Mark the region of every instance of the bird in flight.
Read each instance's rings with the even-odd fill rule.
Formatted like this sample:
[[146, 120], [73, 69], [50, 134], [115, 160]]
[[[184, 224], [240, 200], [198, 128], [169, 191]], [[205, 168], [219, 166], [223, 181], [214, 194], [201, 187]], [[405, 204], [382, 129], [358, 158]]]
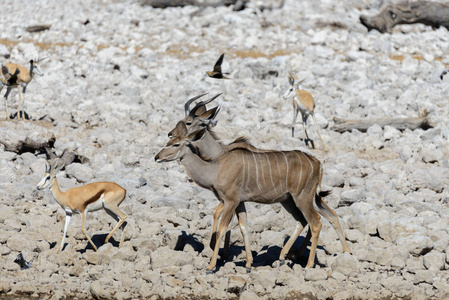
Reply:
[[223, 61], [224, 56], [224, 52], [223, 55], [222, 53], [214, 66], [213, 71], [206, 71], [207, 75], [212, 78], [221, 79], [230, 79], [230, 78], [223, 75], [228, 74], [230, 73], [223, 73], [221, 69], [221, 65]]

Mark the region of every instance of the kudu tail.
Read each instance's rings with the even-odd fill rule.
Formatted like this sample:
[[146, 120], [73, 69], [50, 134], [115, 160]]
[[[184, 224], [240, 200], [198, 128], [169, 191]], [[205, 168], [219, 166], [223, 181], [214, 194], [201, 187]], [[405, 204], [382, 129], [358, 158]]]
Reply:
[[323, 198], [331, 194], [331, 192], [330, 190], [322, 191], [321, 188], [321, 183], [323, 174], [323, 170], [322, 166], [320, 166], [320, 170], [319, 179], [317, 190], [315, 196], [315, 202], [318, 207], [322, 209], [327, 209], [323, 206], [323, 202], [322, 198]]
[[322, 209], [326, 209], [326, 207], [324, 207], [322, 198], [323, 198], [331, 194], [331, 191], [329, 190], [325, 191], [321, 191], [315, 194], [315, 202], [318, 207]]

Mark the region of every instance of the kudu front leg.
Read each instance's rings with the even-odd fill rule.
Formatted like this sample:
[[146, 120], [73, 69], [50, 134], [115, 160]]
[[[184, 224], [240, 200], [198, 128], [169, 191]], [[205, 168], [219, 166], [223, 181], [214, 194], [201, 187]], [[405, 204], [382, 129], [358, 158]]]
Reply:
[[[294, 231], [281, 251], [279, 258], [281, 264], [283, 264], [286, 256], [302, 231], [307, 224], [307, 221], [302, 213], [297, 207], [293, 199], [281, 202], [282, 206], [293, 216], [297, 223]], [[304, 245], [306, 241], [302, 244]], [[307, 242], [308, 244], [308, 239]]]
[[230, 203], [224, 203], [224, 208], [221, 219], [219, 224], [218, 233], [218, 234], [214, 248], [214, 251], [209, 265], [206, 270], [209, 273], [215, 268], [217, 260], [219, 249], [220, 242], [223, 235], [226, 229], [227, 229], [232, 218], [236, 208], [238, 204]]
[[210, 243], [210, 247], [213, 251], [215, 246], [218, 232], [219, 219], [221, 214], [222, 214], [224, 208], [224, 204], [220, 202], [218, 206], [216, 208], [214, 212], [213, 219], [212, 234]]

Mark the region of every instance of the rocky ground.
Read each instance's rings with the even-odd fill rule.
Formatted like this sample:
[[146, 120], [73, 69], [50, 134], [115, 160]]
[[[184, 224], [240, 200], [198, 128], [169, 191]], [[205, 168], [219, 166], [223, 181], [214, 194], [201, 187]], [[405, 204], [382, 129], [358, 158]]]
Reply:
[[[448, 78], [440, 80], [439, 75], [449, 64], [449, 34], [446, 28], [434, 29], [424, 25], [404, 25], [396, 27], [391, 34], [368, 32], [358, 19], [361, 14], [377, 14], [384, 0], [323, 1], [286, 0], [283, 9], [261, 10], [257, 6], [277, 1], [250, 1], [247, 9], [236, 13], [229, 7], [207, 8], [201, 11], [194, 7], [154, 9], [134, 1], [16, 1], [4, 0], [1, 5], [0, 55], [2, 64], [11, 61], [28, 66], [28, 60], [37, 57], [49, 57], [43, 64], [44, 76], [34, 78], [26, 92], [26, 110], [35, 121], [5, 121], [4, 108], [0, 114], [0, 298], [43, 298], [250, 299], [372, 299], [376, 298], [441, 299], [449, 297], [449, 163]], [[153, 156], [168, 142], [167, 134], [183, 116], [183, 104], [188, 98], [204, 92], [224, 94], [215, 101], [222, 107], [215, 130], [225, 143], [243, 135], [259, 148], [309, 151], [324, 163], [323, 185], [333, 191], [326, 201], [337, 212], [353, 254], [343, 254], [336, 233], [324, 218], [315, 268], [304, 270], [307, 255], [292, 258], [281, 267], [277, 259], [282, 247], [296, 225], [293, 219], [280, 205], [247, 204], [254, 262], [250, 274], [245, 271], [245, 255], [240, 231], [234, 226], [231, 238], [231, 254], [228, 260], [220, 261], [217, 273], [207, 275], [205, 271], [212, 254], [209, 244], [213, 211], [218, 203], [214, 195], [190, 182], [182, 166], [175, 162], [156, 164]], [[95, 181], [114, 181], [126, 188], [129, 194], [121, 206], [129, 216], [125, 243], [118, 249], [119, 231], [112, 243], [102, 244], [106, 235], [116, 222], [102, 211], [87, 216], [87, 231], [99, 249], [94, 253], [80, 229], [81, 218], [76, 214], [68, 231], [64, 252], [55, 254], [62, 235], [65, 212], [54, 200], [50, 191], [36, 191], [35, 186], [43, 175], [47, 156], [44, 151], [20, 146], [21, 141], [46, 142], [54, 138], [50, 150], [59, 156], [67, 149], [79, 157], [57, 176], [62, 190]], [[324, 151], [311, 121], [307, 128], [318, 149], [310, 150], [296, 137], [291, 137], [292, 103], [281, 98], [288, 86], [288, 71], [306, 79], [303, 85], [316, 99], [316, 115], [328, 152]], [[371, 126], [365, 133], [355, 130], [342, 133], [333, 130], [333, 118], [354, 119], [389, 117], [414, 117], [424, 110], [428, 111], [433, 128], [400, 131], [392, 127]], [[221, 53], [225, 53], [224, 71], [230, 71], [232, 80], [220, 81], [207, 78], [206, 73]], [[22, 271], [14, 260], [21, 251], [33, 267]], [[29, 34], [24, 28], [37, 24], [50, 24], [51, 29]], [[17, 111], [18, 95], [14, 89], [9, 98], [10, 111]], [[302, 126], [297, 123], [296, 132], [300, 135]], [[292, 250], [300, 246], [301, 236]]]

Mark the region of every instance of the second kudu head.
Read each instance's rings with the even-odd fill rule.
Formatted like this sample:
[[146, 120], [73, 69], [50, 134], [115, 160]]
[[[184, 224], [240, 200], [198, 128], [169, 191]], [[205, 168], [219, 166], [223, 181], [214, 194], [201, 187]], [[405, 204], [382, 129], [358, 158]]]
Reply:
[[[216, 125], [216, 121], [214, 120], [220, 109], [219, 105], [207, 111], [206, 105], [214, 100], [221, 95], [221, 93], [214, 96], [207, 100], [198, 102], [194, 108], [190, 109], [190, 105], [196, 100], [202, 97], [208, 93], [203, 94], [199, 95], [192, 98], [187, 101], [184, 106], [185, 110], [185, 117], [181, 120], [185, 125], [189, 133], [190, 132], [196, 131], [203, 127], [214, 126]], [[173, 138], [179, 135], [178, 126], [177, 126], [168, 133], [169, 138]]]

